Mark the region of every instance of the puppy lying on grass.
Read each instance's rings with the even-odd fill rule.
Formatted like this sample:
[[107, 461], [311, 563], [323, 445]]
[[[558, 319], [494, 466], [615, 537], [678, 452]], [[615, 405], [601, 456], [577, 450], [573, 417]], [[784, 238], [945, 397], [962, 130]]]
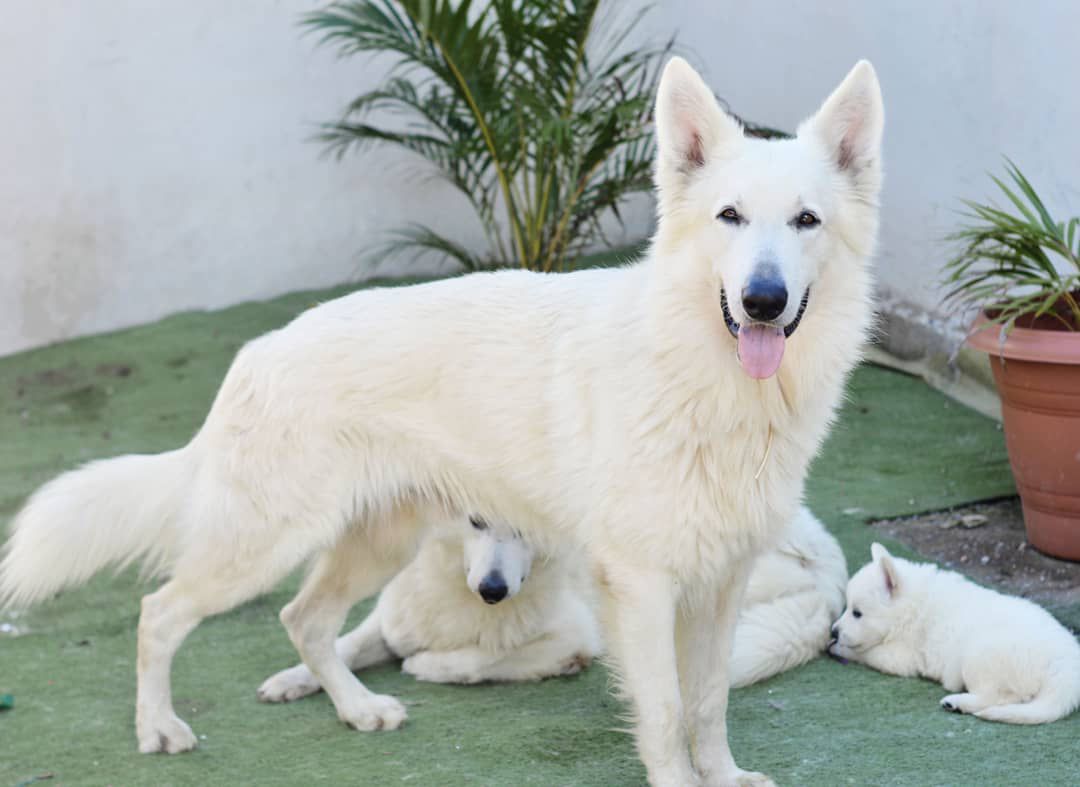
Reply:
[[[385, 587], [373, 612], [353, 631], [337, 640], [336, 649], [353, 671], [401, 657], [403, 671], [423, 681], [449, 683], [528, 681], [575, 673], [588, 666], [601, 650], [599, 628], [595, 616], [592, 582], [582, 562], [571, 556], [539, 556], [510, 529], [472, 516], [434, 527], [414, 560]], [[745, 686], [812, 660], [828, 644], [830, 623], [842, 609], [847, 567], [838, 543], [807, 509], [801, 508], [780, 543], [756, 562], [738, 619], [730, 677], [732, 687]], [[308, 668], [300, 664], [269, 677], [257, 691], [264, 702], [292, 701], [320, 691], [320, 684]]]
[[879, 671], [902, 676], [920, 676], [939, 681], [950, 693], [940, 701], [945, 710], [973, 714], [981, 719], [1017, 724], [1040, 724], [1063, 718], [1080, 706], [1080, 642], [1045, 610], [1028, 600], [1007, 596], [975, 584], [956, 573], [894, 557], [877, 542], [871, 548], [872, 562], [858, 571], [848, 583], [846, 609], [832, 629], [831, 655], [863, 663]]
[[[532, 548], [510, 529], [472, 516], [434, 526], [415, 557], [383, 590], [373, 611], [356, 629], [336, 641], [336, 650], [353, 671], [396, 659], [403, 659], [402, 670], [422, 681], [467, 684], [489, 681], [529, 681], [580, 672], [601, 651], [598, 624], [583, 589], [589, 586], [585, 569], [568, 557], [535, 557]], [[291, 701], [318, 692], [322, 685], [303, 663], [269, 677], [257, 691], [263, 702]]]

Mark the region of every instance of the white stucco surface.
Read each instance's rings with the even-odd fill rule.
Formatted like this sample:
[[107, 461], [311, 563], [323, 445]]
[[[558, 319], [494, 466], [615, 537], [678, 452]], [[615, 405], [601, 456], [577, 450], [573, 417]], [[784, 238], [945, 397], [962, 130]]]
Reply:
[[[328, 161], [310, 139], [320, 121], [333, 119], [348, 99], [378, 82], [384, 70], [372, 60], [341, 61], [297, 28], [298, 15], [321, 4], [307, 0], [109, 0], [5, 0], [0, 17], [0, 249], [0, 355], [70, 337], [143, 322], [183, 309], [215, 307], [292, 290], [330, 285], [358, 275], [359, 255], [391, 227], [419, 218], [478, 247], [482, 238], [466, 203], [447, 186], [423, 177], [416, 161], [393, 151]], [[882, 80], [888, 115], [880, 276], [886, 296], [932, 312], [938, 304], [937, 272], [945, 254], [940, 239], [953, 225], [959, 196], [983, 198], [992, 192], [986, 170], [999, 170], [1002, 153], [1012, 157], [1043, 192], [1053, 209], [1080, 214], [1080, 102], [1075, 99], [1075, 78], [1080, 72], [1080, 4], [1047, 0], [1018, 4], [995, 0], [919, 0], [915, 2], [661, 0], [647, 21], [658, 38], [677, 31], [683, 47], [731, 107], [748, 118], [790, 130], [862, 56], [872, 59]], [[640, 204], [628, 214], [632, 236], [648, 232], [648, 209]]]
[[371, 59], [340, 60], [297, 27], [299, 15], [319, 4], [300, 0], [142, 0], [95, 2], [76, 0], [5, 0], [0, 16], [0, 98], [4, 121], [0, 126], [0, 355], [78, 335], [144, 322], [179, 310], [214, 307], [297, 289], [327, 286], [357, 275], [362, 250], [387, 227], [418, 218], [478, 243], [480, 235], [463, 200], [446, 185], [423, 177], [412, 158], [392, 152], [337, 161], [326, 159], [312, 138], [320, 122], [334, 119], [349, 99], [376, 84], [384, 70]]

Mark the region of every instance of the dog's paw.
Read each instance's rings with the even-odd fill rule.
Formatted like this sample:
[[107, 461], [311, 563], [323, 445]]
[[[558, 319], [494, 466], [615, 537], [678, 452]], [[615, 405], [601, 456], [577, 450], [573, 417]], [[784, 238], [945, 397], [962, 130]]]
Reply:
[[403, 704], [395, 698], [387, 695], [370, 695], [353, 708], [343, 712], [339, 711], [339, 718], [353, 729], [360, 731], [395, 730], [402, 726], [407, 718], [407, 713]]
[[707, 773], [702, 773], [702, 784], [708, 787], [776, 787], [775, 783], [763, 773], [745, 771], [740, 769], [733, 772], [728, 772], [721, 776], [711, 775]]
[[588, 654], [579, 652], [573, 655], [560, 665], [558, 674], [562, 676], [570, 676], [578, 674], [589, 666], [592, 660]]
[[170, 714], [169, 716], [149, 722], [141, 722], [137, 724], [137, 735], [139, 751], [145, 754], [163, 753], [174, 754], [189, 751], [197, 747], [197, 738], [189, 726], [177, 716]]
[[975, 713], [985, 707], [986, 703], [981, 701], [977, 696], [971, 693], [957, 693], [945, 696], [940, 702], [941, 707], [945, 710], [956, 713]]
[[431, 651], [424, 651], [415, 654], [405, 659], [402, 664], [402, 672], [411, 675], [416, 679], [425, 682], [467, 684], [472, 684], [480, 682], [481, 678], [471, 664], [459, 663], [459, 659], [453, 658], [450, 654]]
[[319, 682], [306, 666], [301, 664], [277, 673], [264, 681], [257, 691], [257, 697], [259, 701], [269, 703], [291, 702], [321, 691], [321, 686]]
[[762, 773], [758, 772], [743, 772], [737, 776], [734, 784], [738, 787], [776, 787], [775, 783], [769, 777]]

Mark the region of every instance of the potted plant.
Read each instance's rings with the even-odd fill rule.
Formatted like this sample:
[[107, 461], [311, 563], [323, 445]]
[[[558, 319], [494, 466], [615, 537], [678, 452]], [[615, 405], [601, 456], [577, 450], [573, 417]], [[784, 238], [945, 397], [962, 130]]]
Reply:
[[946, 264], [947, 282], [953, 286], [945, 300], [980, 309], [967, 343], [988, 353], [1000, 397], [1008, 453], [1022, 503], [1027, 536], [1032, 545], [1046, 554], [1080, 561], [1080, 228], [1080, 216], [1064, 222], [1055, 221], [1030, 183], [1011, 160], [1006, 162], [1009, 183], [995, 177], [994, 181], [1011, 206], [1006, 209], [967, 201], [969, 222], [949, 238], [962, 244], [959, 253]]

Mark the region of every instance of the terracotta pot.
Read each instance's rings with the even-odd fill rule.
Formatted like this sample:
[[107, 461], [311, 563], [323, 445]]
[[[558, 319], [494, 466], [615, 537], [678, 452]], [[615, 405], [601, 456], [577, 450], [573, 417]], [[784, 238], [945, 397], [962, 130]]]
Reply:
[[981, 314], [967, 343], [988, 353], [1001, 400], [1007, 450], [1021, 500], [1028, 541], [1042, 553], [1080, 562], [1080, 332], [1065, 331], [1053, 317], [1014, 327], [1002, 343], [1000, 326], [989, 324], [985, 314]]

